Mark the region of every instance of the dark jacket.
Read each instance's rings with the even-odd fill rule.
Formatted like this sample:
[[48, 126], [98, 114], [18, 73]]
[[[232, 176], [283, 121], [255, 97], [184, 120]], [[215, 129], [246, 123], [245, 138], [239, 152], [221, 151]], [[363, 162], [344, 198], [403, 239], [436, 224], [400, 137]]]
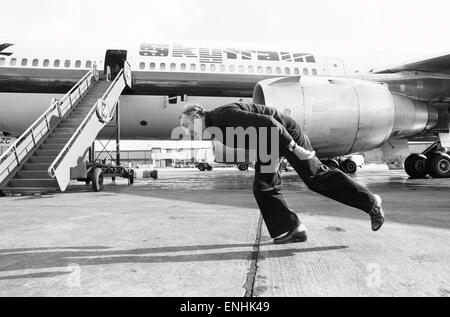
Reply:
[[[213, 127], [219, 128], [226, 137], [226, 127], [241, 127], [245, 129], [249, 127], [253, 127], [257, 128], [262, 127], [276, 127], [279, 133], [280, 147], [288, 148], [289, 143], [294, 139], [298, 144], [303, 138], [300, 125], [292, 118], [279, 112], [277, 109], [262, 105], [241, 103], [232, 103], [217, 108], [211, 111], [205, 112], [205, 120], [206, 128]], [[227, 146], [227, 140], [223, 143]]]

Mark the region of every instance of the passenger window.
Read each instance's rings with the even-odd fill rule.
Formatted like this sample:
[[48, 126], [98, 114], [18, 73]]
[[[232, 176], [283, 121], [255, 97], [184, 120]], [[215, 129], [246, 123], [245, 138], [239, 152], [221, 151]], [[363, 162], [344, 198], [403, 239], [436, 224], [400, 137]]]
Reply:
[[164, 63], [160, 63], [160, 70], [165, 70], [166, 68], [166, 64]]
[[286, 67], [285, 69], [285, 73], [288, 75], [290, 75], [290, 72], [291, 74], [290, 68]]
[[43, 63], [44, 68], [45, 67], [49, 67], [49, 63], [50, 64], [48, 59], [45, 59]]
[[244, 73], [245, 71], [245, 69], [243, 65], [240, 65], [238, 68], [238, 69], [240, 73]]
[[10, 61], [10, 65], [12, 66], [16, 66], [17, 63], [17, 59], [16, 58], [12, 58]]
[[150, 68], [151, 70], [155, 70], [156, 68], [156, 64], [154, 63], [150, 63]]
[[21, 60], [21, 66], [27, 66], [28, 60], [24, 58], [24, 59]]
[[79, 60], [78, 59], [75, 63], [75, 67], [78, 68], [82, 67], [81, 66], [81, 61]]
[[280, 67], [278, 67], [276, 68], [276, 72], [279, 76], [282, 72], [282, 71]]
[[60, 60], [55, 60], [53, 65], [55, 66], [53, 67], [59, 67], [60, 65]]
[[258, 66], [257, 70], [258, 72], [258, 73], [262, 74], [263, 72], [263, 67], [262, 66]]
[[266, 68], [266, 72], [269, 74], [272, 74], [272, 66], [271, 68], [270, 66]]
[[6, 58], [0, 58], [0, 66], [3, 66], [4, 65], [6, 60], [4, 59]]
[[86, 65], [85, 63], [86, 68], [92, 68], [92, 61], [86, 61]]
[[174, 71], [176, 70], [176, 64], [175, 63], [171, 63], [170, 68], [173, 72]]
[[196, 64], [191, 64], [190, 67], [191, 72], [192, 71], [196, 71]]
[[216, 65], [215, 64], [211, 64], [210, 66], [210, 70], [211, 72], [215, 72], [216, 70]]
[[312, 70], [312, 74], [313, 76], [317, 76], [318, 72], [317, 74], [317, 69], [313, 68]]
[[299, 75], [300, 73], [300, 72], [299, 68], [294, 68], [294, 73], [295, 75]]
[[34, 59], [32, 62], [32, 66], [37, 67], [39, 62], [38, 59]]
[[229, 72], [235, 72], [235, 66], [234, 65], [230, 65], [229, 68]]
[[201, 64], [200, 67], [201, 71], [206, 71], [206, 65], [205, 64]]
[[139, 67], [141, 70], [145, 69], [145, 63], [143, 62], [142, 61], [139, 65]]
[[221, 65], [220, 67], [220, 71], [223, 72], [227, 71], [226, 70], [226, 69], [225, 65]]
[[184, 63], [181, 64], [181, 69], [182, 71], [186, 71], [187, 67], [188, 66]]
[[307, 68], [304, 68], [303, 71], [304, 76], [305, 75], [309, 75], [309, 72]]
[[250, 73], [254, 73], [254, 67], [252, 66], [248, 66], [248, 72]]
[[70, 68], [71, 65], [71, 61], [69, 60], [65, 60], [64, 67], [66, 68]]

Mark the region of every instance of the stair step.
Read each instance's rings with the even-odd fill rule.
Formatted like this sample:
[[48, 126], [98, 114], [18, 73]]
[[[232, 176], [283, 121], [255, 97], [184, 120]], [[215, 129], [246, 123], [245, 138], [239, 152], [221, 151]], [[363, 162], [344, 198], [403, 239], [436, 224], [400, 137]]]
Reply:
[[54, 138], [65, 139], [69, 139], [74, 135], [71, 133], [64, 133], [54, 132], [50, 134], [49, 138]]
[[6, 187], [2, 189], [3, 192], [12, 194], [31, 195], [37, 194], [52, 193], [58, 192], [58, 189], [55, 187]]
[[70, 138], [63, 138], [65, 139], [59, 138], [50, 138], [52, 137], [48, 138], [47, 139], [44, 143], [47, 144], [54, 144], [65, 145], [69, 139]]
[[76, 128], [61, 128], [59, 127], [54, 130], [55, 133], [68, 133], [73, 134], [76, 130]]
[[29, 160], [30, 163], [49, 163], [49, 164], [53, 162], [56, 157], [52, 156], [31, 156]]
[[37, 170], [22, 170], [17, 173], [16, 177], [20, 179], [44, 179], [48, 177], [49, 177], [48, 171], [47, 170], [43, 171]]
[[68, 129], [67, 128], [71, 129], [75, 129], [75, 130], [77, 129], [79, 125], [78, 125], [71, 123], [62, 123], [58, 125], [58, 128]]
[[49, 144], [43, 143], [40, 147], [39, 149], [42, 150], [56, 150], [61, 151], [65, 144]]
[[51, 178], [35, 179], [23, 179], [15, 178], [10, 181], [9, 186], [10, 187], [57, 187], [57, 182], [56, 180]]
[[60, 151], [55, 149], [47, 149], [49, 150], [38, 149], [35, 154], [35, 155], [40, 156], [50, 156], [55, 157], [59, 155]]
[[50, 163], [25, 163], [23, 167], [23, 170], [28, 170], [43, 171], [47, 171], [50, 166]]

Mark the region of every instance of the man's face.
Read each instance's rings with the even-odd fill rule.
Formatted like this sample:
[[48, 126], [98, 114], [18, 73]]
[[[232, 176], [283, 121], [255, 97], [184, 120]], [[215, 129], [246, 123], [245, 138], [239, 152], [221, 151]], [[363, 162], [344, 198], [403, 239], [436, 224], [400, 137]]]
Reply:
[[201, 118], [197, 115], [188, 116], [188, 115], [183, 114], [180, 118], [180, 126], [184, 128], [186, 132], [187, 135], [192, 135], [196, 138], [201, 138], [202, 134], [202, 122]]

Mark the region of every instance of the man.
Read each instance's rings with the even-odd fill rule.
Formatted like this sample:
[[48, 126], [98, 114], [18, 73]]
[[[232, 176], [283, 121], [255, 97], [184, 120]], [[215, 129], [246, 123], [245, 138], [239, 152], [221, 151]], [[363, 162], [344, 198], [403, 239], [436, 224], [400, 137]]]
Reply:
[[[372, 231], [378, 231], [384, 223], [384, 214], [381, 204], [381, 198], [337, 169], [333, 170], [322, 164], [315, 154], [308, 138], [295, 120], [273, 108], [256, 104], [234, 103], [219, 107], [211, 111], [206, 111], [201, 105], [186, 105], [180, 119], [180, 125], [191, 133], [197, 134], [207, 129], [215, 128], [222, 132], [222, 136], [227, 134], [226, 130], [230, 128], [257, 128], [259, 132], [263, 128], [276, 132], [280, 152], [275, 156], [279, 159], [286, 158], [309, 189], [342, 203], [362, 210], [370, 216]], [[306, 229], [299, 219], [296, 213], [289, 209], [286, 201], [280, 192], [281, 184], [281, 173], [279, 169], [271, 172], [263, 171], [264, 165], [258, 153], [258, 160], [255, 167], [255, 176], [253, 192], [269, 232], [275, 244], [281, 244], [307, 241]], [[231, 140], [221, 140], [226, 146]], [[265, 137], [275, 137], [268, 132]]]

